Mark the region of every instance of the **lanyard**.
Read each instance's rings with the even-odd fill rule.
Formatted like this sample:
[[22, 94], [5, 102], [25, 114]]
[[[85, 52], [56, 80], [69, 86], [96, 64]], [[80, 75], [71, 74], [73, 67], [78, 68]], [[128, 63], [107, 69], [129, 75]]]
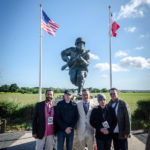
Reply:
[[47, 106], [47, 113], [50, 115], [52, 111], [53, 107], [49, 107], [50, 105], [49, 103]]

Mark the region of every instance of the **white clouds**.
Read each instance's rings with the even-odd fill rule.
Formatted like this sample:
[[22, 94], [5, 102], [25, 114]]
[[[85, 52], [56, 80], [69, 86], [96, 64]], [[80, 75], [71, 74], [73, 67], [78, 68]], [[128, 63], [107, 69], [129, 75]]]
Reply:
[[102, 74], [101, 77], [104, 78], [108, 78], [108, 75], [106, 74]]
[[136, 29], [136, 27], [127, 27], [129, 28], [124, 28], [125, 31], [130, 32], [134, 32]]
[[135, 49], [137, 50], [141, 50], [145, 48], [142, 46], [137, 47]]
[[125, 67], [129, 67], [139, 69], [150, 69], [150, 61], [149, 63], [150, 58], [148, 59], [147, 59], [143, 57], [133, 57], [129, 56], [129, 57], [124, 58], [119, 62], [121, 62], [121, 66]]
[[138, 37], [141, 38], [146, 38], [150, 37], [150, 34], [142, 34]]
[[129, 70], [127, 69], [122, 67], [118, 64], [112, 64], [112, 71], [117, 72], [125, 72]]
[[123, 57], [129, 55], [127, 53], [120, 50], [121, 51], [119, 51], [115, 53], [115, 57]]
[[146, 35], [142, 34], [138, 37], [140, 38], [144, 38], [145, 36]]
[[98, 60], [99, 60], [99, 57], [91, 53], [89, 53], [91, 59]]
[[124, 5], [122, 5], [119, 13], [117, 19], [125, 18], [129, 18], [142, 17], [144, 16], [144, 8], [140, 6], [146, 5], [150, 5], [150, 0], [131, 0], [130, 2], [123, 6]]
[[150, 6], [150, 0], [146, 0], [146, 4], [147, 2]]
[[147, 61], [150, 62], [150, 58], [148, 58]]
[[95, 65], [94, 68], [96, 68], [100, 70], [101, 71], [105, 71], [109, 69], [109, 64], [107, 63], [99, 63]]
[[[100, 63], [96, 64], [94, 68], [96, 68], [100, 70], [101, 71], [105, 71], [109, 70], [109, 64], [107, 63]], [[112, 64], [112, 71], [117, 72], [124, 71], [128, 71], [128, 70], [124, 68], [117, 64]]]
[[[115, 72], [126, 72], [130, 70], [127, 68], [134, 69], [150, 69], [150, 58], [146, 59], [146, 58], [140, 56], [138, 57], [133, 57], [130, 56], [126, 57], [119, 61], [121, 62], [118, 64], [112, 64], [112, 71]], [[110, 68], [108, 63], [99, 63], [95, 65], [94, 68], [96, 68], [100, 70], [101, 72], [106, 71], [108, 71]]]

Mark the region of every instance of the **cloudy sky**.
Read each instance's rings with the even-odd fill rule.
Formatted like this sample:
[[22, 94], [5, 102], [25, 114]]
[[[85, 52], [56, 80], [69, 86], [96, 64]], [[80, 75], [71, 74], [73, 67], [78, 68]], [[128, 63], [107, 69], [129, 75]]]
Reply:
[[91, 58], [90, 63], [88, 76], [85, 80], [85, 87], [108, 88], [110, 84], [109, 75], [109, 11], [108, 6], [111, 5], [111, 10], [114, 18], [120, 26], [119, 30], [117, 32], [117, 37], [112, 37], [112, 69], [113, 87], [117, 87], [119, 89], [146, 90], [150, 90], [150, 28], [149, 30], [150, 22], [150, 0], [127, 0], [123, 1], [117, 0], [113, 1], [87, 0], [40, 0], [0, 0], [0, 16], [1, 20], [0, 31], [0, 78], [0, 85], [16, 83], [20, 86], [34, 87], [39, 85], [39, 61], [40, 39], [40, 4], [43, 4], [43, 9], [51, 19], [57, 23], [60, 27], [57, 32], [55, 37], [49, 35], [43, 31], [42, 46], [43, 53], [42, 60], [42, 86], [45, 87], [76, 88], [71, 83], [69, 79], [68, 71], [61, 71], [61, 66], [65, 64], [62, 60], [60, 56], [61, 51], [74, 45], [76, 38], [83, 37], [86, 42], [85, 48], [90, 51]]

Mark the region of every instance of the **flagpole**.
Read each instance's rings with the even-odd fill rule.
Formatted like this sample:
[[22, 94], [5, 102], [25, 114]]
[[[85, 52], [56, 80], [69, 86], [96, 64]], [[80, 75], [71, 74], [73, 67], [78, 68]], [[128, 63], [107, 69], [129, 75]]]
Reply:
[[42, 30], [41, 26], [42, 14], [42, 4], [40, 4], [40, 58], [39, 71], [39, 102], [43, 101], [42, 100], [42, 91], [41, 93], [42, 89]]
[[111, 34], [111, 7], [109, 4], [109, 41], [110, 55], [110, 88], [112, 88], [112, 47], [111, 42], [112, 44], [111, 39], [112, 35]]

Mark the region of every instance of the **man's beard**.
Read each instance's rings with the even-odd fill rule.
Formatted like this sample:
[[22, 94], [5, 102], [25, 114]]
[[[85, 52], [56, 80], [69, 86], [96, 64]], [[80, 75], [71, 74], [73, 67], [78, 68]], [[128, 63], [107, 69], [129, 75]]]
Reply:
[[52, 100], [52, 98], [46, 98], [46, 102], [48, 102]]

